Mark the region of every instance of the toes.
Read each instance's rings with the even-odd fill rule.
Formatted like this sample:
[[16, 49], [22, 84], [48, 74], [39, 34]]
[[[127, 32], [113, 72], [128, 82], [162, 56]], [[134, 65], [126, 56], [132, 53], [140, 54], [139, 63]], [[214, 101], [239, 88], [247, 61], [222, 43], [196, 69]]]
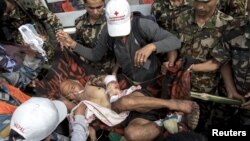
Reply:
[[192, 109], [191, 114], [190, 112], [187, 116], [187, 124], [189, 128], [193, 130], [197, 127], [199, 120], [200, 111], [199, 106], [196, 102], [193, 102], [192, 107]]

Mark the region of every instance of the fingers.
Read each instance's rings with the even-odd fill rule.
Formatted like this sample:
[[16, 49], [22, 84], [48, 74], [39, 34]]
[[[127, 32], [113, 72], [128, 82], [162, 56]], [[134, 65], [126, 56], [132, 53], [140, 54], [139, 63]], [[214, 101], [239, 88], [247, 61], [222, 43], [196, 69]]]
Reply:
[[234, 98], [238, 99], [244, 103], [246, 102], [246, 101], [244, 97], [240, 95], [238, 95]]
[[63, 50], [65, 48], [71, 48], [75, 47], [76, 43], [70, 36], [69, 34], [65, 32], [60, 31], [56, 33], [56, 36], [57, 40], [60, 44], [61, 50]]
[[75, 115], [84, 115], [86, 107], [86, 105], [82, 104], [81, 103], [77, 109], [76, 108]]
[[134, 59], [134, 63], [136, 67], [142, 67], [146, 62], [148, 58], [151, 54], [154, 49], [155, 51], [155, 46], [153, 44], [149, 44], [136, 51]]
[[175, 66], [174, 65], [174, 61], [168, 61], [168, 68]]
[[166, 61], [168, 62], [164, 62], [162, 65], [161, 69], [161, 73], [165, 75], [169, 68], [174, 67], [174, 61]]
[[250, 97], [250, 92], [249, 92], [243, 97], [248, 98]]
[[194, 66], [194, 64], [190, 65], [190, 66], [187, 70], [191, 72]]
[[164, 76], [166, 73], [168, 68], [169, 62], [164, 62], [161, 67], [161, 72]]
[[250, 101], [249, 101], [247, 102], [246, 102], [241, 105], [243, 109], [247, 109], [250, 110]]
[[146, 55], [142, 53], [137, 51], [135, 55], [135, 56], [134, 60], [135, 64], [136, 67], [140, 67], [144, 65], [147, 60], [147, 56]]

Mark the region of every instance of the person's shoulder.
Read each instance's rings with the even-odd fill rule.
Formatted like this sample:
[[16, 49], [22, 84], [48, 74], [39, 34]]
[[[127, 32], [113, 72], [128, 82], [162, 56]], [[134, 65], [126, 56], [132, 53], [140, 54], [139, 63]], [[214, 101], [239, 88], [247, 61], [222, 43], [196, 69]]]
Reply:
[[22, 6], [27, 9], [29, 9], [36, 10], [42, 6], [43, 6], [40, 0], [18, 0], [15, 2], [17, 2]]
[[83, 22], [86, 22], [87, 18], [86, 14], [83, 14], [83, 15], [76, 18], [75, 21], [75, 25], [77, 26], [78, 25], [82, 25]]
[[224, 43], [229, 42], [234, 42], [234, 44], [238, 43], [239, 45], [243, 41], [243, 37], [244, 39], [246, 35], [245, 30], [245, 28], [247, 25], [246, 21], [242, 19], [236, 19], [238, 20], [234, 20], [230, 25], [230, 26], [227, 27], [223, 34], [224, 35], [223, 38], [222, 37]]
[[194, 20], [194, 13], [193, 9], [189, 9], [185, 11], [184, 11], [181, 13], [180, 13], [176, 19], [175, 21], [174, 19], [174, 24], [175, 24], [177, 28], [186, 28], [187, 25], [191, 24]]
[[227, 25], [234, 21], [234, 18], [231, 16], [224, 13], [219, 10], [217, 10], [217, 14], [213, 16], [217, 17], [216, 18], [216, 25], [219, 26], [223, 25]]
[[184, 10], [186, 11], [181, 12], [177, 18], [177, 20], [184, 20], [189, 19], [194, 16], [194, 10], [192, 9], [187, 9], [189, 10]]
[[213, 20], [215, 24], [214, 26], [217, 28], [219, 28], [223, 27], [222, 29], [224, 30], [224, 27], [227, 27], [234, 21], [234, 18], [231, 16], [224, 13], [217, 9], [216, 9], [215, 13], [212, 18], [213, 18]]

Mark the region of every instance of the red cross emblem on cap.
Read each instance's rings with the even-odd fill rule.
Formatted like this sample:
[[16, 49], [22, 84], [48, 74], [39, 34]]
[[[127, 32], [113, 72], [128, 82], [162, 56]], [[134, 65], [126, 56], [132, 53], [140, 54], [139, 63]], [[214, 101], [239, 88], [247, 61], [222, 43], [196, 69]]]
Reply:
[[117, 16], [119, 14], [116, 10], [114, 14]]

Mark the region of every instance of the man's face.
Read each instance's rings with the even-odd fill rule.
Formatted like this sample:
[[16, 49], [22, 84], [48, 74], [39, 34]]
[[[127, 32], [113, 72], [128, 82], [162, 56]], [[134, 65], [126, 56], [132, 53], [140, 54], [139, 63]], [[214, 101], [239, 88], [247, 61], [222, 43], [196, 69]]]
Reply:
[[69, 100], [73, 101], [77, 101], [81, 100], [81, 95], [83, 94], [84, 90], [84, 89], [79, 82], [76, 82], [72, 80], [68, 80], [70, 81], [66, 81], [61, 84], [60, 88], [62, 96], [63, 96]]
[[86, 7], [86, 9], [90, 17], [90, 18], [97, 19], [98, 19], [103, 12], [104, 4], [103, 0], [87, 0]]
[[206, 2], [198, 1], [195, 0], [194, 3], [194, 7], [196, 14], [196, 15], [201, 16], [206, 16], [213, 13], [215, 9], [217, 4], [217, 0], [210, 0]]

